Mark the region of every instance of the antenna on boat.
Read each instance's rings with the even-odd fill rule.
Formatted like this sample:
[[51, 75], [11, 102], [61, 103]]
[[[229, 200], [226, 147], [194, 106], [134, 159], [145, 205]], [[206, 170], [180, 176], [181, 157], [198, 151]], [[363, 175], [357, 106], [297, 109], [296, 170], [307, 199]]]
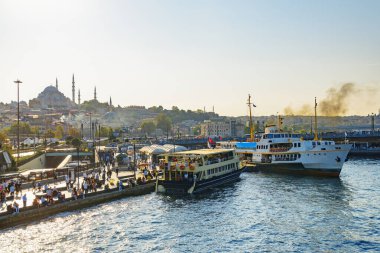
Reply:
[[317, 123], [317, 101], [315, 96], [315, 108], [314, 106], [315, 112], [315, 118], [314, 122], [315, 120], [314, 124], [315, 122], [314, 131], [314, 140], [317, 141], [318, 139]]
[[251, 102], [251, 96], [249, 93], [248, 100], [247, 104], [249, 108], [249, 118], [250, 116], [249, 120], [250, 134], [250, 141], [253, 141], [254, 139], [254, 131], [253, 126], [252, 115], [251, 104], [254, 108], [255, 107], [257, 106], [255, 105]]

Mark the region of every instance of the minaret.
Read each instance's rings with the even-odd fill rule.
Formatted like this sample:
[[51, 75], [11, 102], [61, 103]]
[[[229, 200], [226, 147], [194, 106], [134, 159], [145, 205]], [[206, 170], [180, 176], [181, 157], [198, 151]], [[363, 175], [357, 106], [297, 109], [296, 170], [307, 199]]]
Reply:
[[110, 99], [109, 106], [112, 107], [112, 98], [110, 96]]
[[75, 104], [75, 84], [74, 75], [73, 73], [72, 82], [72, 100]]
[[58, 91], [58, 81], [56, 77], [56, 88]]
[[94, 89], [94, 100], [97, 100], [96, 85]]
[[81, 100], [80, 89], [78, 89], [78, 105], [80, 105], [81, 104]]

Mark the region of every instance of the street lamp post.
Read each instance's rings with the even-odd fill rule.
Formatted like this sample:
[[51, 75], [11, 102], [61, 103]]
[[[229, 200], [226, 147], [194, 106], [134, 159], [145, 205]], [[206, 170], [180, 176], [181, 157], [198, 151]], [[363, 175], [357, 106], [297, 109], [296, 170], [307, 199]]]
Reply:
[[134, 141], [133, 146], [134, 154], [133, 152], [134, 156], [134, 179], [136, 179], [136, 167], [137, 169], [136, 162], [136, 150], [135, 143]]
[[19, 122], [20, 118], [19, 113], [20, 115], [19, 104], [19, 84], [23, 82], [17, 79], [17, 80], [13, 82], [17, 84], [17, 153], [16, 168], [17, 168], [19, 160], [19, 156], [20, 156], [19, 152], [20, 140], [20, 129]]

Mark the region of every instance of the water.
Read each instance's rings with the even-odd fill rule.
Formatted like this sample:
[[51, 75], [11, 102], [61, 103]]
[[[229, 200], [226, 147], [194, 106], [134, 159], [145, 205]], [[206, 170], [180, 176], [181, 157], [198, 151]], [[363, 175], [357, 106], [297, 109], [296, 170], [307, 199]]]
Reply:
[[144, 196], [127, 198], [79, 211], [63, 213], [48, 219], [24, 226], [20, 226], [1, 231], [1, 244], [4, 252], [168, 252], [380, 252], [380, 160], [353, 160], [345, 163], [340, 179], [334, 179], [288, 176], [272, 174], [244, 173], [241, 181], [227, 187], [220, 188], [199, 196], [175, 198], [152, 193]]

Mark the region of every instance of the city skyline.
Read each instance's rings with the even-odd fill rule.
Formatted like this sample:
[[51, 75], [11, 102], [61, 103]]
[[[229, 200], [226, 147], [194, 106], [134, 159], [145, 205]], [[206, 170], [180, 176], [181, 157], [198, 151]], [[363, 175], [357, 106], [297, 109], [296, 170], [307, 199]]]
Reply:
[[160, 105], [168, 109], [175, 105], [182, 109], [204, 109], [211, 112], [214, 105], [217, 114], [236, 116], [247, 114], [246, 99], [251, 94], [257, 106], [254, 111], [254, 115], [269, 115], [283, 112], [289, 106], [296, 108], [306, 104], [313, 106], [314, 97], [321, 99], [326, 98], [326, 91], [332, 87], [338, 88], [345, 83], [354, 83], [358, 89], [372, 91], [353, 98], [345, 115], [352, 114], [366, 115], [379, 110], [380, 58], [380, 35], [378, 31], [380, 3], [375, 1], [321, 1], [314, 3], [287, 1], [241, 1], [237, 2], [217, 1], [202, 2], [150, 1], [104, 1], [68, 1], [63, 4], [56, 1], [38, 1], [31, 3], [27, 1], [0, 1], [0, 28], [3, 32], [0, 65], [0, 86], [7, 91], [0, 94], [0, 102], [16, 101], [16, 88], [13, 82], [18, 78], [24, 83], [20, 85], [20, 101], [34, 98], [48, 85], [54, 85], [57, 77], [60, 91], [70, 98], [72, 73], [75, 74], [76, 91], [81, 90], [81, 101], [92, 99], [95, 85], [99, 101], [108, 101], [111, 95], [114, 106], [143, 105], [147, 107]]

